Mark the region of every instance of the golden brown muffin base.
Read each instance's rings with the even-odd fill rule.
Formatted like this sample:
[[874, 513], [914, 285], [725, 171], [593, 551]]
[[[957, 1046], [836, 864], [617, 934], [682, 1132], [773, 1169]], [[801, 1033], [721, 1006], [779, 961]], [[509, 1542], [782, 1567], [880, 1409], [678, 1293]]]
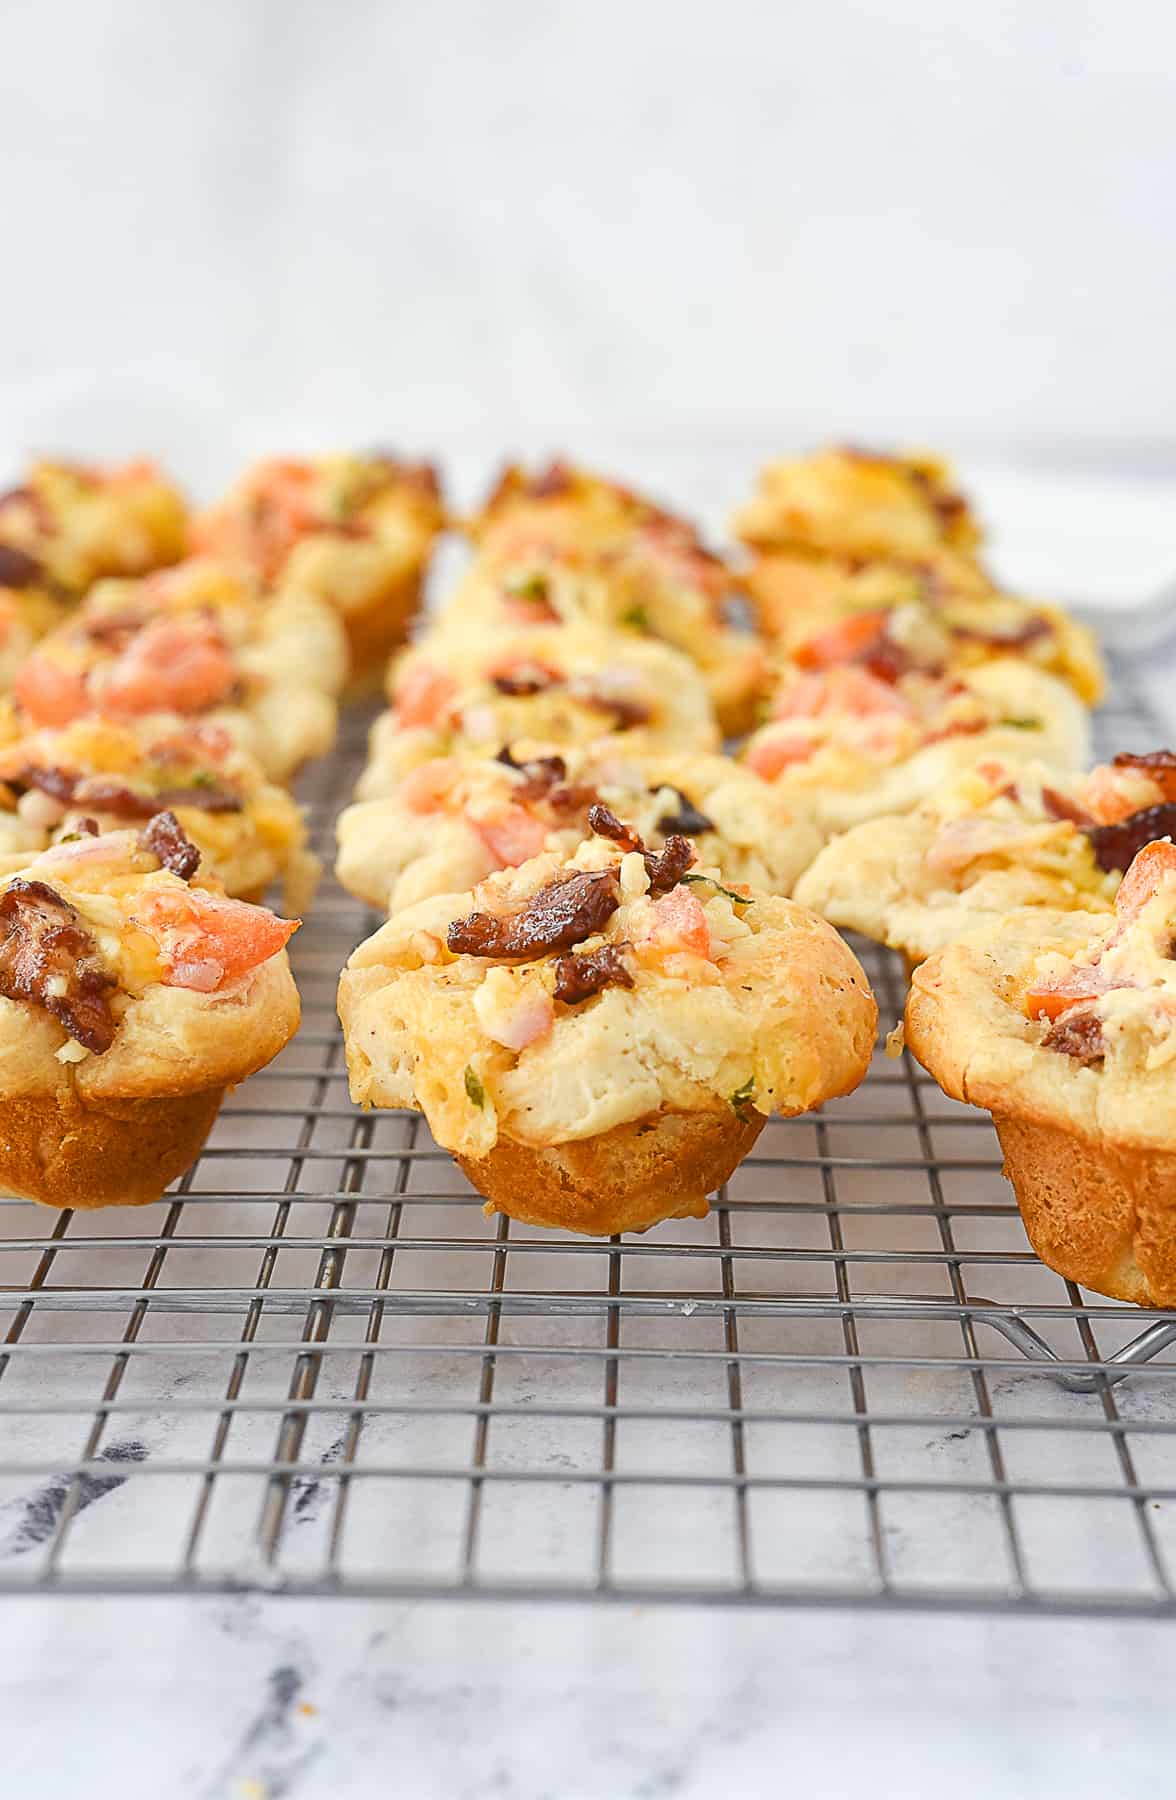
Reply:
[[194, 1094], [85, 1104], [69, 1089], [57, 1095], [9, 1099], [0, 1104], [0, 1190], [58, 1208], [89, 1209], [113, 1205], [142, 1205], [158, 1200], [166, 1187], [192, 1164], [201, 1151], [219, 1111], [225, 1089], [218, 1087]]
[[743, 1120], [731, 1109], [724, 1112], [650, 1114], [590, 1138], [540, 1148], [502, 1138], [484, 1158], [455, 1157], [464, 1174], [487, 1199], [486, 1213], [504, 1213], [524, 1223], [596, 1236], [646, 1230], [667, 1218], [706, 1216], [708, 1194], [721, 1186], [751, 1149], [766, 1121], [758, 1112]]
[[1097, 1293], [1140, 1305], [1161, 1308], [1176, 1308], [1176, 1154], [1110, 1143], [1031, 1118], [993, 1115], [1005, 1158], [1005, 1173], [1013, 1185], [1029, 1239], [1038, 1256], [1058, 1273]]
[[340, 614], [347, 638], [351, 672], [343, 698], [353, 700], [380, 692], [386, 662], [391, 652], [404, 644], [408, 636], [408, 629], [419, 607], [423, 582], [423, 570], [418, 567], [399, 577], [381, 589], [378, 596], [356, 609]]

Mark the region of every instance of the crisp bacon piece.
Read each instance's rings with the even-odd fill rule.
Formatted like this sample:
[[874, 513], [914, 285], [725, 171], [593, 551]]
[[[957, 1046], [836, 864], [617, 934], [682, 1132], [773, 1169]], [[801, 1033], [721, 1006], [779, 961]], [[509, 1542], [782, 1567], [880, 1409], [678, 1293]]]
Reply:
[[625, 946], [609, 944], [587, 953], [563, 956], [556, 962], [554, 998], [566, 1004], [576, 1005], [594, 996], [611, 984], [630, 989], [634, 987], [634, 979], [621, 954]]
[[[94, 938], [82, 924], [77, 910], [45, 882], [16, 878], [0, 893], [0, 993], [10, 999], [30, 1003], [52, 1014], [78, 1043], [97, 1055], [109, 1050], [116, 1027], [108, 999], [117, 981], [101, 961]], [[64, 992], [53, 991], [63, 984]]]
[[614, 723], [614, 729], [626, 729], [638, 727], [649, 722], [653, 716], [652, 708], [645, 701], [602, 688], [589, 682], [577, 682], [572, 689], [573, 697], [582, 705], [590, 709], [610, 716]]
[[1051, 787], [1042, 787], [1042, 799], [1047, 815], [1056, 820], [1065, 820], [1083, 828], [1091, 827], [1094, 822], [1089, 812], [1057, 790]]
[[1099, 867], [1107, 871], [1115, 870], [1126, 871], [1142, 849], [1155, 840], [1176, 836], [1176, 802], [1166, 801], [1160, 804], [1146, 808], [1117, 823], [1087, 826], [1086, 831]]
[[42, 575], [42, 566], [36, 557], [16, 547], [0, 544], [0, 588], [21, 589], [31, 586], [40, 580]]
[[87, 641], [120, 653], [148, 621], [149, 615], [144, 611], [125, 610], [120, 612], [95, 613], [78, 621], [76, 629], [78, 636]]
[[978, 627], [953, 624], [952, 629], [954, 635], [965, 640], [1000, 649], [1023, 649], [1043, 638], [1053, 635], [1054, 627], [1048, 618], [1037, 615], [1027, 620], [1014, 630], [1007, 632], [996, 632], [984, 630]]
[[644, 839], [631, 827], [625, 824], [607, 807], [598, 803], [589, 809], [588, 824], [595, 833], [618, 843], [626, 852], [642, 852], [650, 885], [650, 893], [655, 896], [669, 892], [680, 880], [696, 859], [694, 848], [684, 836], [672, 833], [667, 838], [660, 853], [646, 850]]
[[511, 697], [530, 697], [562, 684], [563, 677], [557, 672], [535, 661], [523, 660], [514, 663], [491, 676], [491, 683], [498, 693]]
[[562, 877], [539, 890], [519, 913], [506, 916], [477, 912], [449, 923], [446, 942], [451, 953], [527, 961], [539, 958], [557, 950], [566, 950], [602, 929], [620, 904], [619, 882], [614, 870], [576, 872]]
[[195, 808], [219, 814], [240, 812], [244, 807], [241, 798], [225, 789], [212, 786], [180, 786], [164, 789], [154, 794], [142, 793], [101, 776], [84, 776], [55, 767], [45, 768], [29, 766], [6, 782], [17, 792], [35, 789], [66, 805], [86, 806], [118, 818], [149, 819], [162, 811], [171, 811], [177, 806]]
[[184, 880], [189, 880], [199, 867], [201, 856], [199, 849], [187, 838], [173, 812], [161, 811], [153, 816], [141, 834], [140, 840], [143, 847], [156, 857], [162, 866]]
[[650, 894], [656, 896], [668, 893], [677, 886], [683, 876], [696, 860], [696, 853], [688, 839], [678, 834], [670, 834], [659, 853], [645, 852], [645, 866], [650, 882]]
[[1053, 1022], [1043, 1041], [1043, 1047], [1066, 1054], [1084, 1066], [1099, 1064], [1105, 1059], [1106, 1045], [1097, 1014], [1071, 1006]]
[[678, 835], [692, 837], [715, 831], [715, 825], [709, 817], [699, 810], [681, 789], [675, 787], [671, 790], [677, 797], [679, 804], [677, 812], [663, 814], [657, 821], [657, 830], [665, 836]]
[[547, 808], [558, 820], [569, 820], [577, 814], [585, 814], [598, 800], [597, 790], [585, 784], [559, 784], [549, 790], [545, 797]]
[[644, 840], [633, 828], [625, 824], [605, 804], [597, 802], [588, 809], [588, 824], [594, 833], [617, 843], [627, 852], [645, 850]]

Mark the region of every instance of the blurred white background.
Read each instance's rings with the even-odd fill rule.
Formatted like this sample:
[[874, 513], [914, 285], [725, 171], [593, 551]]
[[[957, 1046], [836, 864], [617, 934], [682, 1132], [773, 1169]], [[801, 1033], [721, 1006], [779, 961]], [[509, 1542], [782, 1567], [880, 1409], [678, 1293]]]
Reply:
[[779, 0], [594, 0], [593, 5], [445, 0], [202, 0], [53, 0], [8, 11], [0, 85], [6, 279], [0, 284], [0, 414], [6, 458], [30, 445], [104, 452], [154, 447], [203, 488], [257, 448], [375, 440], [479, 461], [507, 446], [609, 455], [640, 447], [730, 461], [829, 436], [942, 443], [968, 458], [1115, 473], [1176, 473], [1176, 9], [1161, 0], [991, 0], [982, 7], [953, 0]]

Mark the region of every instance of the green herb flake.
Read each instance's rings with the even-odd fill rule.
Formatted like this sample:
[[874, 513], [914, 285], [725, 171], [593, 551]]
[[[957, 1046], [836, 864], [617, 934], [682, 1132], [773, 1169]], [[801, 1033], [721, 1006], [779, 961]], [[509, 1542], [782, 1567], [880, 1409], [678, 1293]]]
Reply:
[[644, 632], [649, 632], [651, 628], [649, 616], [645, 607], [636, 603], [620, 615], [619, 623], [625, 627]]
[[546, 600], [548, 588], [547, 577], [540, 570], [531, 570], [508, 578], [504, 584], [506, 593], [512, 597], [533, 600], [537, 602]]
[[752, 1103], [754, 1091], [754, 1077], [748, 1077], [746, 1081], [729, 1096], [729, 1103], [739, 1119], [744, 1122], [749, 1122], [754, 1110]]
[[726, 887], [710, 876], [699, 873], [687, 873], [681, 877], [682, 882], [690, 884], [702, 883], [710, 885], [733, 904], [742, 907], [751, 906], [754, 902], [750, 897], [742, 895]]
[[1015, 716], [1005, 718], [1000, 722], [1007, 727], [1024, 730], [1043, 730], [1043, 723], [1040, 718]]
[[473, 1105], [480, 1110], [485, 1106], [485, 1091], [481, 1081], [471, 1066], [467, 1065], [464, 1071], [464, 1085], [467, 1096]]

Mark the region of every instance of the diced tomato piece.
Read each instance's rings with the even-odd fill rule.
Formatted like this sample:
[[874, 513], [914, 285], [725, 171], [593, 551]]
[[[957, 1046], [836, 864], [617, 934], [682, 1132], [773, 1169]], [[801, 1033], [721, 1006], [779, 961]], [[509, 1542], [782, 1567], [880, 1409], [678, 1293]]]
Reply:
[[50, 655], [34, 653], [21, 665], [14, 683], [14, 696], [19, 706], [35, 724], [46, 726], [62, 726], [85, 713], [89, 705], [85, 675], [81, 671], [64, 666]]
[[911, 715], [911, 705], [892, 683], [882, 680], [865, 669], [840, 665], [823, 672], [804, 675], [784, 689], [774, 706], [774, 717], [779, 719], [822, 716], [833, 712], [857, 717], [887, 714]]
[[697, 897], [686, 888], [678, 886], [653, 903], [654, 920], [651, 941], [663, 952], [685, 951], [709, 959], [711, 951], [709, 927], [701, 904]]
[[[1168, 840], [1156, 840], [1143, 848], [1132, 861], [1115, 898], [1116, 928], [1101, 947], [1100, 954], [1119, 942], [1127, 929], [1168, 880], [1173, 883], [1173, 896], [1176, 900], [1176, 845]], [[1132, 985], [1127, 981], [1113, 983], [1107, 979], [1096, 960], [1094, 964], [1070, 970], [1055, 984], [1048, 988], [1032, 989], [1026, 995], [1026, 1011], [1030, 1017], [1056, 1018], [1069, 1007], [1091, 1000], [1117, 986]]]
[[281, 951], [301, 922], [282, 919], [262, 907], [177, 885], [149, 888], [135, 904], [132, 920], [155, 939], [167, 963], [166, 984], [212, 993], [256, 968]]
[[514, 623], [526, 626], [559, 623], [559, 614], [549, 601], [543, 597], [521, 594], [508, 594], [503, 597], [502, 605], [505, 615]]
[[395, 705], [398, 724], [403, 728], [428, 727], [437, 724], [458, 691], [456, 682], [445, 672], [425, 663], [419, 663], [410, 668], [398, 685]]
[[402, 804], [413, 813], [426, 814], [441, 810], [452, 791], [460, 773], [460, 764], [454, 758], [435, 758], [412, 769], [401, 779], [397, 796]]
[[1165, 839], [1147, 844], [1134, 858], [1124, 877], [1115, 899], [1115, 910], [1121, 924], [1126, 924], [1133, 920], [1155, 895], [1165, 880], [1176, 877], [1176, 845]]
[[817, 748], [816, 741], [810, 738], [784, 733], [774, 733], [749, 746], [746, 759], [747, 765], [764, 780], [772, 780], [788, 766], [807, 759]]
[[1070, 1008], [1096, 1000], [1100, 992], [1106, 992], [1105, 984], [1101, 986], [1097, 978], [1092, 979], [1092, 970], [1088, 968], [1080, 971], [1076, 970], [1058, 988], [1029, 990], [1025, 999], [1025, 1009], [1028, 1016], [1034, 1019], [1044, 1018], [1053, 1021]]
[[501, 867], [517, 866], [543, 850], [546, 834], [544, 825], [524, 808], [513, 804], [507, 804], [493, 814], [472, 819], [467, 813], [468, 823]]
[[853, 613], [801, 644], [793, 653], [795, 662], [804, 669], [817, 670], [852, 662], [866, 656], [880, 646], [884, 638], [888, 614], [880, 610]]
[[184, 713], [204, 711], [226, 698], [235, 685], [237, 674], [233, 660], [215, 624], [200, 618], [177, 619], [160, 618], [147, 625], [108, 669], [100, 690], [102, 707], [110, 712], [136, 714], [162, 710]]

